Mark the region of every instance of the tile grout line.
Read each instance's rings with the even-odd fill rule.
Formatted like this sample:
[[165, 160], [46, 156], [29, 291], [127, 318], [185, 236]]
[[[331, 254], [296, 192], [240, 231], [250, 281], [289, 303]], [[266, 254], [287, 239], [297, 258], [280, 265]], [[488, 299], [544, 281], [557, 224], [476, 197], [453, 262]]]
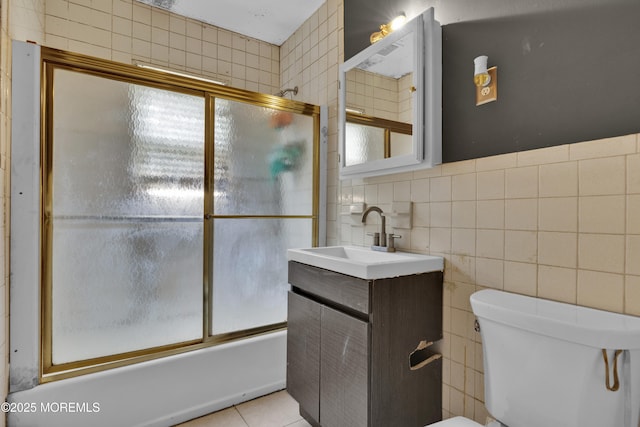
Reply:
[[239, 409], [238, 410], [238, 405], [234, 405], [233, 407], [234, 409], [238, 414], [242, 420], [246, 427], [251, 427], [248, 422], [244, 417]]

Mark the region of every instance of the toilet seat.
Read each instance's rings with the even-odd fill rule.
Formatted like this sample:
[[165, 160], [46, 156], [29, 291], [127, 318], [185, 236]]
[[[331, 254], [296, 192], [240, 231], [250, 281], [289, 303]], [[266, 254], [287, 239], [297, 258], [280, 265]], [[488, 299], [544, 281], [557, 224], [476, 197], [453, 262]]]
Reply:
[[485, 427], [465, 417], [458, 416], [453, 418], [447, 419], [425, 427]]

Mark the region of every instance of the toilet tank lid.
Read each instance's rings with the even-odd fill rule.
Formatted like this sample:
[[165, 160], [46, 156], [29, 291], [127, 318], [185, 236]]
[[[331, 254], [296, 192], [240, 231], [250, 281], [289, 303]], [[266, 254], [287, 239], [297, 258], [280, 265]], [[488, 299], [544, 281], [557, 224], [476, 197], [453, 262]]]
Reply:
[[553, 301], [489, 289], [473, 293], [470, 299], [474, 314], [479, 318], [493, 321], [543, 335], [596, 348], [613, 349], [640, 349], [640, 317], [626, 315]]

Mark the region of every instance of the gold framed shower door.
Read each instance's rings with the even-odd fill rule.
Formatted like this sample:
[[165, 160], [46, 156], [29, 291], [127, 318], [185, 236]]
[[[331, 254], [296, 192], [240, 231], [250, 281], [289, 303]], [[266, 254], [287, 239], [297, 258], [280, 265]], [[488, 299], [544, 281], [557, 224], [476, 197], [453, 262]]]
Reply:
[[[319, 180], [319, 132], [320, 122], [318, 106], [189, 78], [73, 53], [41, 47], [41, 196], [41, 273], [40, 382], [44, 383], [200, 349], [233, 340], [270, 332], [286, 328], [286, 322], [272, 324], [226, 334], [212, 335], [210, 330], [212, 273], [213, 223], [214, 219], [237, 218], [305, 219], [311, 220], [313, 246], [318, 243]], [[202, 247], [203, 264], [202, 281], [202, 305], [203, 321], [201, 338], [172, 344], [58, 364], [54, 364], [52, 359], [53, 347], [52, 321], [54, 309], [52, 294], [52, 272], [53, 244], [52, 215], [53, 193], [53, 152], [54, 118], [53, 103], [55, 95], [53, 88], [54, 73], [57, 69], [73, 71], [93, 76], [196, 96], [204, 98], [205, 112], [205, 149], [203, 226], [204, 239]], [[213, 172], [214, 108], [216, 98], [226, 99], [312, 117], [314, 132], [312, 144], [313, 166], [312, 215], [215, 215], [213, 208]]]

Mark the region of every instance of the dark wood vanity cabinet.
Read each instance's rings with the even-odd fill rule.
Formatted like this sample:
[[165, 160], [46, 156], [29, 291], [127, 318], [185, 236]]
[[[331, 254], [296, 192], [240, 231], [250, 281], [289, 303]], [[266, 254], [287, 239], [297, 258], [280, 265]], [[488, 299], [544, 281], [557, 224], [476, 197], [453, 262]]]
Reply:
[[440, 355], [431, 350], [428, 344], [442, 338], [442, 291], [443, 275], [441, 271], [377, 280], [366, 280], [296, 262], [289, 261], [289, 282], [292, 287], [288, 299], [287, 369], [287, 391], [300, 405], [300, 413], [312, 426], [333, 427], [420, 427], [441, 420], [442, 362]]

